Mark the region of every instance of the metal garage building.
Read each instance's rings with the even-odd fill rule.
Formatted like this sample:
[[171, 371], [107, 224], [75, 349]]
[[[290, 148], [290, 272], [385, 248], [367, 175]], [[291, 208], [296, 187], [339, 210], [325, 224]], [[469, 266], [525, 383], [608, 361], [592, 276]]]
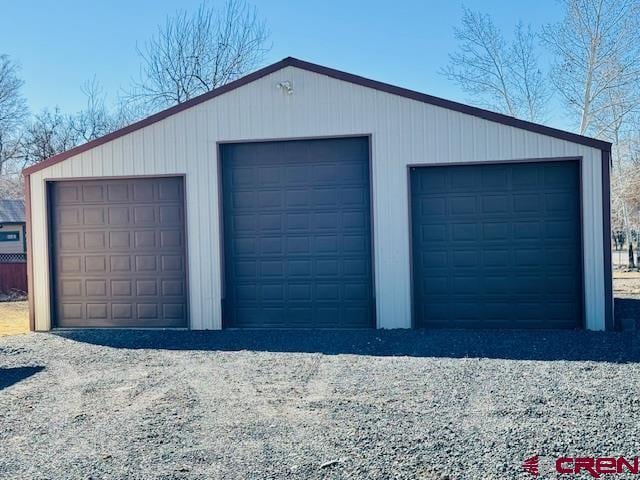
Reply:
[[247, 328], [408, 328], [412, 327], [551, 328], [614, 329], [611, 284], [609, 185], [610, 144], [352, 75], [289, 57], [216, 90], [24, 170], [26, 178], [32, 330], [47, 330], [57, 327], [184, 327], [194, 329]]

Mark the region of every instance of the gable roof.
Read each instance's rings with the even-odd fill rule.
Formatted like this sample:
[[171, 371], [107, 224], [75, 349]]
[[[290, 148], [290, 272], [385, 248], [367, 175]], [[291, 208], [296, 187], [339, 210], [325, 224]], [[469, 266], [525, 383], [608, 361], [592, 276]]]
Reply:
[[0, 199], [0, 223], [25, 223], [25, 202], [21, 200]]
[[51, 157], [37, 164], [23, 169], [23, 175], [29, 175], [66, 159], [162, 120], [175, 114], [259, 79], [286, 67], [294, 67], [380, 91], [474, 116], [498, 123], [606, 151], [611, 151], [611, 143], [520, 119], [513, 117], [392, 85], [308, 62], [291, 57], [287, 58], [253, 72], [245, 76], [180, 104], [174, 106], [106, 135]]

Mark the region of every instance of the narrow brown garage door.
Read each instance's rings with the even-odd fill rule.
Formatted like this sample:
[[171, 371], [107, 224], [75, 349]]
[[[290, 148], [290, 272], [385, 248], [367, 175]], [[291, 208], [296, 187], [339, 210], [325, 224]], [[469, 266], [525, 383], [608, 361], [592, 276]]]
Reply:
[[183, 186], [182, 177], [152, 178], [54, 182], [50, 184], [53, 283], [55, 325], [61, 327], [187, 327], [187, 297]]

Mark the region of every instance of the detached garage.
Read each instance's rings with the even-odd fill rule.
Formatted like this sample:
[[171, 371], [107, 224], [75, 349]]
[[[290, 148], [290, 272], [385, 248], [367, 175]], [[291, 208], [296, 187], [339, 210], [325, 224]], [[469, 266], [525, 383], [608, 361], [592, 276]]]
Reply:
[[122, 327], [214, 329], [227, 328], [560, 328], [613, 329], [609, 219], [609, 143], [546, 127], [297, 60], [288, 58], [213, 91], [26, 169], [30, 314], [32, 329]]

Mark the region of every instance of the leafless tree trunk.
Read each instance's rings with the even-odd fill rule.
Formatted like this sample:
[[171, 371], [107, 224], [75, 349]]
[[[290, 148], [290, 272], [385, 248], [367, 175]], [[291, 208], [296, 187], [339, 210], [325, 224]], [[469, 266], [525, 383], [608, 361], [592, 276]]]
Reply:
[[473, 102], [494, 110], [514, 116], [538, 122], [544, 118], [546, 104], [549, 97], [544, 76], [539, 66], [538, 56], [535, 49], [535, 35], [531, 29], [520, 23], [516, 27], [512, 44], [508, 43], [490, 16], [463, 8], [463, 14], [460, 26], [454, 29], [455, 36], [459, 43], [458, 51], [450, 55], [449, 64], [441, 72], [461, 87], [467, 94], [471, 95]]
[[0, 176], [6, 174], [8, 165], [11, 162], [19, 155], [20, 139], [20, 125], [26, 117], [28, 113], [25, 100], [21, 93], [22, 81], [18, 76], [18, 67], [7, 55], [0, 55]]
[[612, 229], [624, 232], [627, 243], [632, 241], [632, 232], [640, 232], [640, 124], [636, 116], [632, 116], [619, 124], [609, 137], [614, 143], [612, 151], [612, 176], [611, 180], [612, 210]]
[[531, 121], [538, 122], [545, 121], [547, 105], [550, 95], [543, 73], [539, 65], [539, 60], [535, 46], [537, 37], [530, 26], [526, 26], [521, 22], [516, 25], [514, 42], [511, 49], [514, 62], [512, 69], [512, 74], [514, 78], [513, 85], [517, 92], [516, 98], [523, 111], [522, 116]]
[[543, 27], [541, 38], [555, 58], [550, 77], [553, 85], [570, 112], [574, 113], [574, 120], [579, 133], [608, 139], [613, 142], [612, 157], [612, 205], [613, 229], [624, 231], [629, 250], [629, 267], [634, 265], [632, 250], [633, 234], [638, 231], [640, 177], [637, 172], [640, 165], [634, 165], [633, 159], [636, 154], [632, 140], [633, 130], [630, 123], [637, 114], [640, 106], [640, 0], [563, 0], [565, 11], [564, 18], [559, 24]]
[[202, 4], [194, 14], [180, 12], [166, 21], [153, 38], [138, 50], [142, 60], [140, 78], [127, 96], [130, 101], [141, 103], [148, 112], [183, 102], [235, 79], [252, 70], [262, 62], [268, 49], [267, 42], [268, 34], [264, 21], [260, 19], [255, 9], [243, 0], [228, 0], [223, 8], [217, 10]]
[[620, 101], [624, 104], [638, 103], [627, 98], [621, 99], [618, 95], [624, 91], [637, 96], [638, 77], [640, 73], [640, 2], [636, 0], [562, 0], [566, 10], [564, 18], [559, 24], [544, 26], [541, 37], [556, 59], [551, 71], [552, 83], [561, 96], [568, 108], [578, 115], [578, 130], [580, 134], [593, 133], [595, 118], [608, 108]]

